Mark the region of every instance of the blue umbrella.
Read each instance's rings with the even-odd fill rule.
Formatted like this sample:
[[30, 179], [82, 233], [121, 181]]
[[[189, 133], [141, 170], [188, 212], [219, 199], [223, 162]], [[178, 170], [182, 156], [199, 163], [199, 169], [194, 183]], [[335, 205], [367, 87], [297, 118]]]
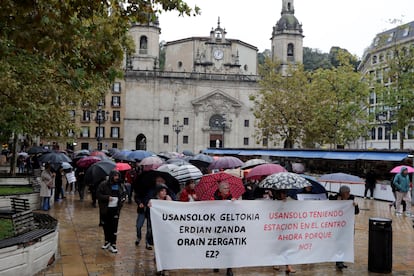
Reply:
[[131, 152], [127, 155], [127, 156], [129, 160], [139, 160], [139, 161], [147, 157], [155, 155], [151, 152], [143, 150], [136, 150]]
[[302, 174], [298, 174], [307, 180], [311, 185], [311, 187], [310, 191], [305, 189], [305, 188], [294, 190], [289, 190], [288, 193], [289, 196], [295, 199], [297, 199], [297, 194], [303, 193], [312, 194], [321, 194], [325, 193], [326, 194], [327, 192], [324, 186], [317, 181], [316, 178], [313, 177], [308, 175]]

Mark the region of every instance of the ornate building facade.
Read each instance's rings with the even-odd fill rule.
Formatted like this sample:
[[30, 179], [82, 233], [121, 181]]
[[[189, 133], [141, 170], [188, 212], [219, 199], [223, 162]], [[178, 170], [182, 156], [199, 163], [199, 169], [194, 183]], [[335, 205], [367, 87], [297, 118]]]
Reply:
[[[252, 112], [253, 103], [249, 98], [259, 91], [257, 68], [257, 47], [237, 39], [228, 38], [226, 30], [222, 27], [219, 19], [216, 27], [211, 30], [208, 36], [191, 37], [165, 43], [165, 63], [164, 70], [159, 70], [159, 36], [161, 29], [157, 21], [144, 25], [133, 25], [130, 31], [136, 46], [136, 52], [126, 58], [126, 63], [124, 85], [125, 89], [125, 113], [123, 117], [123, 148], [128, 149], [147, 149], [155, 152], [188, 150], [197, 152], [208, 147], [254, 148], [267, 147], [267, 141], [255, 141], [255, 118]], [[282, 0], [282, 17], [273, 29], [271, 46], [274, 59], [282, 61], [284, 65], [302, 62], [302, 27], [295, 18], [293, 0]]]

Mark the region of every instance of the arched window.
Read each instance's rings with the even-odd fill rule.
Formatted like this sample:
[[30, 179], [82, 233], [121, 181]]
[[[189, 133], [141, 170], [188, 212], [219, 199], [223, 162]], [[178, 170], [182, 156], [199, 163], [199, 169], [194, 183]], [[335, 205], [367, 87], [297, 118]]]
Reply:
[[376, 138], [376, 128], [372, 128], [371, 131], [371, 140], [375, 140]]
[[289, 1], [288, 5], [287, 9], [288, 7], [288, 11], [291, 11], [291, 3]]
[[294, 45], [293, 43], [289, 43], [287, 46], [287, 57], [288, 61], [294, 61]]
[[383, 140], [383, 129], [384, 128], [380, 127], [378, 129], [378, 140]]
[[148, 40], [146, 36], [141, 36], [140, 38], [139, 53], [142, 54], [147, 54], [148, 44]]
[[146, 150], [147, 148], [146, 139], [145, 135], [141, 134], [139, 134], [136, 139], [136, 150]]

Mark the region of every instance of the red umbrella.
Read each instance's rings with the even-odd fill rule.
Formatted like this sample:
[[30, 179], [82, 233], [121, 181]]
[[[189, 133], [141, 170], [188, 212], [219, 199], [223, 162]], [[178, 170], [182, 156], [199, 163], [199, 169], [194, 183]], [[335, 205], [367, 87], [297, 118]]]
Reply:
[[231, 156], [223, 156], [225, 157], [220, 157], [212, 162], [208, 167], [209, 170], [218, 169], [231, 169], [235, 168], [240, 167], [244, 164], [239, 158]]
[[259, 180], [263, 177], [265, 177], [275, 173], [284, 172], [288, 172], [285, 168], [278, 164], [263, 164], [255, 167], [251, 169], [249, 173], [247, 175], [246, 179], [253, 180]]
[[131, 166], [127, 163], [116, 163], [115, 169], [119, 171], [126, 171], [131, 170]]
[[76, 166], [79, 168], [88, 168], [93, 164], [98, 162], [101, 161], [101, 158], [94, 156], [88, 156], [80, 159], [76, 162]]
[[197, 197], [201, 200], [210, 200], [218, 188], [218, 183], [225, 181], [229, 183], [230, 187], [230, 192], [233, 198], [239, 198], [245, 191], [241, 178], [232, 175], [224, 172], [220, 172], [218, 173], [210, 174], [202, 176], [198, 184], [196, 185], [195, 190]]
[[101, 156], [106, 157], [107, 156], [104, 152], [100, 151], [94, 151], [90, 153], [90, 156]]

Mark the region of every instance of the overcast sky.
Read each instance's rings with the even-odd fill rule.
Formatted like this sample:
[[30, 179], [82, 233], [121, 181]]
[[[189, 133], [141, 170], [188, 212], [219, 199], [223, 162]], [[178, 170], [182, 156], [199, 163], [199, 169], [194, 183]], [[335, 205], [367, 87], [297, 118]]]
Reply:
[[[383, 31], [397, 26], [390, 23], [392, 19], [402, 20], [403, 23], [414, 21], [414, 0], [294, 0], [295, 16], [303, 24], [304, 46], [318, 49], [324, 52], [329, 52], [331, 46], [338, 46], [346, 49], [357, 56], [361, 57], [365, 48], [369, 46], [376, 34]], [[227, 38], [238, 39], [258, 47], [259, 52], [270, 48], [270, 39], [272, 30], [280, 16], [282, 5], [282, 0], [186, 0], [191, 6], [195, 4], [201, 8], [202, 14], [196, 17], [179, 17], [176, 12], [163, 13], [160, 17], [161, 40], [170, 41], [193, 36], [208, 36], [212, 27], [216, 28], [218, 16], [220, 17], [221, 25], [227, 32]]]

